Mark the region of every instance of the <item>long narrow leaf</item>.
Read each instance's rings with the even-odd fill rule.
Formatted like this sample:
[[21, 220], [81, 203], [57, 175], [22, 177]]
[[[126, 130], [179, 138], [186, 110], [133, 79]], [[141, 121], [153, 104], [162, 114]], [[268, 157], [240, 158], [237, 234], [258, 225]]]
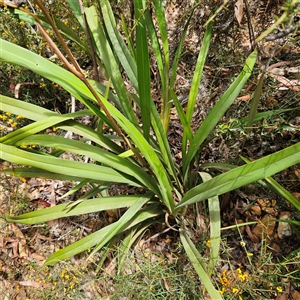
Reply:
[[[210, 222], [210, 259], [208, 269], [208, 275], [211, 275], [219, 257], [219, 253], [221, 238], [221, 229], [220, 231], [221, 226], [220, 205], [218, 196], [213, 196], [215, 197], [208, 198], [208, 202]], [[199, 173], [204, 183], [212, 178], [211, 175], [205, 172], [199, 172]]]
[[149, 52], [148, 47], [146, 26], [145, 17], [143, 12], [146, 6], [146, 0], [135, 0], [134, 2], [135, 18], [137, 23], [136, 26], [136, 55], [137, 63], [138, 85], [138, 91], [140, 99], [140, 103], [142, 122], [143, 133], [146, 140], [149, 141], [150, 133], [150, 125], [151, 119], [150, 110], [152, 99], [151, 100], [150, 81], [150, 69]]
[[[23, 214], [18, 216], [11, 216], [7, 215], [5, 219], [9, 222], [15, 222], [25, 224], [36, 224], [48, 222], [48, 221], [66, 217], [108, 210], [112, 209], [116, 209], [125, 207], [129, 207], [136, 203], [142, 196], [136, 195], [131, 196], [112, 196], [100, 198], [96, 198], [89, 200], [85, 200], [72, 207], [71, 209], [68, 209], [70, 202], [57, 205], [52, 207], [46, 208], [32, 212]], [[146, 198], [150, 200], [151, 196], [149, 193], [148, 197], [144, 196]]]
[[138, 180], [145, 186], [146, 186], [155, 193], [159, 195], [159, 191], [156, 183], [153, 177], [149, 176], [144, 170], [127, 160], [100, 148], [77, 141], [63, 138], [65, 137], [42, 135], [35, 135], [22, 140], [15, 145], [38, 145], [46, 147], [51, 148], [59, 149], [64, 151], [74, 153], [79, 155], [83, 153], [88, 157], [105, 165], [113, 168], [126, 174], [130, 175], [134, 177]]
[[124, 175], [110, 168], [92, 164], [87, 164], [82, 162], [72, 161], [57, 158], [47, 155], [41, 155], [22, 150], [12, 146], [1, 144], [1, 154], [0, 158], [4, 160], [18, 164], [31, 166], [46, 170], [50, 172], [73, 176], [79, 175], [88, 178], [103, 181], [108, 181], [113, 182], [124, 183], [136, 186], [140, 186], [134, 179]]
[[214, 287], [211, 280], [206, 272], [205, 267], [205, 263], [203, 259], [200, 255], [195, 246], [191, 240], [186, 233], [184, 229], [183, 228], [180, 232], [180, 237], [184, 248], [188, 256], [188, 257], [197, 273], [201, 281], [205, 287], [211, 298], [211, 299], [218, 300], [222, 300], [222, 297]]
[[[197, 62], [193, 78], [189, 95], [187, 108], [186, 113], [186, 118], [190, 125], [195, 107], [196, 102], [199, 88], [200, 81], [201, 79], [204, 66], [208, 52], [212, 35], [212, 28], [213, 24], [214, 23], [210, 22], [207, 27], [205, 33], [203, 41], [200, 52], [198, 56]], [[188, 136], [188, 132], [184, 131], [182, 146], [182, 150], [183, 160], [185, 156], [187, 148]]]
[[114, 226], [112, 230], [107, 234], [103, 240], [98, 242], [97, 246], [95, 247], [90, 255], [91, 256], [92, 256], [114, 237], [121, 233], [125, 228], [124, 228], [133, 219], [144, 205], [152, 198], [153, 194], [148, 192], [144, 196], [144, 197], [140, 196], [140, 199], [136, 200], [118, 221], [114, 223]]
[[220, 99], [216, 104], [209, 114], [205, 119], [200, 127], [191, 143], [186, 156], [183, 157], [183, 166], [184, 182], [188, 181], [187, 180], [187, 176], [191, 161], [192, 161], [198, 151], [200, 146], [207, 137], [223, 115], [237, 97], [243, 87], [250, 76], [256, 61], [257, 53], [255, 50], [254, 52], [250, 54], [246, 61], [245, 65], [241, 73], [235, 81], [231, 85]]
[[137, 123], [136, 117], [134, 113], [129, 100], [127, 94], [123, 79], [117, 62], [112, 50], [106, 37], [103, 29], [100, 23], [98, 14], [94, 6], [88, 7], [90, 8], [85, 8], [85, 12], [90, 30], [96, 46], [97, 53], [102, 60], [105, 66], [107, 72], [112, 82], [113, 87], [115, 90], [118, 97], [119, 102], [117, 103], [120, 107], [120, 108], [124, 113], [132, 122]]
[[124, 41], [117, 28], [112, 9], [110, 4], [108, 0], [103, 0], [105, 1], [100, 1], [101, 10], [108, 36], [118, 57], [120, 62], [122, 65], [135, 89], [138, 90], [137, 75], [137, 68], [136, 63], [129, 51]]
[[300, 142], [294, 145], [250, 163], [233, 169], [201, 184], [188, 191], [177, 206], [175, 210], [176, 212], [180, 207], [207, 199], [211, 197], [225, 193], [251, 183], [268, 177], [287, 168], [300, 162]]
[[[58, 262], [71, 257], [86, 250], [91, 248], [96, 245], [100, 242], [104, 240], [109, 233], [115, 229], [116, 223], [113, 223], [94, 233], [93, 233], [86, 237], [62, 249], [48, 257], [44, 265], [52, 265]], [[156, 217], [161, 214], [161, 210], [153, 206], [152, 210], [149, 206], [147, 210], [138, 212], [132, 219], [131, 222], [128, 222], [128, 227], [124, 226], [124, 230], [130, 229], [132, 227], [148, 219]], [[122, 217], [119, 221], [123, 222]]]

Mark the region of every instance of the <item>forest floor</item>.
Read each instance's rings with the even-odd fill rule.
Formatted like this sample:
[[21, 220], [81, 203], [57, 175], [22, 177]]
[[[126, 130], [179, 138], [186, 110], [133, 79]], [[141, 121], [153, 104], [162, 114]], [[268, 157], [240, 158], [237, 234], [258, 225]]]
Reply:
[[[117, 272], [118, 261], [109, 248], [87, 261], [88, 253], [83, 253], [66, 262], [62, 262], [51, 267], [44, 267], [43, 263], [50, 254], [116, 220], [119, 214], [115, 211], [75, 217], [64, 220], [55, 220], [42, 225], [30, 226], [6, 223], [5, 214], [15, 215], [57, 204], [61, 196], [71, 189], [73, 183], [37, 178], [23, 179], [1, 173], [0, 192], [0, 293], [5, 300], [46, 299], [160, 299], [210, 299], [202, 290], [195, 273], [185, 257], [176, 232], [156, 228], [157, 235], [147, 232], [132, 251], [132, 255], [126, 259], [127, 263], [123, 275]], [[300, 299], [300, 226], [277, 220], [290, 219], [300, 222], [300, 213], [287, 201], [257, 184], [253, 184], [221, 196], [222, 238], [220, 260], [213, 278], [215, 285], [224, 290], [224, 299], [274, 299], [279, 300]], [[260, 43], [260, 67], [251, 78], [240, 97], [235, 102], [219, 125], [214, 138], [204, 150], [200, 162], [231, 162], [239, 160], [241, 155], [251, 159], [256, 159], [294, 144], [300, 140], [300, 58], [299, 17], [296, 13], [289, 25], [274, 33], [269, 40]], [[248, 28], [253, 25], [255, 36], [271, 25], [275, 15], [280, 15], [281, 1], [260, 1], [257, 7], [250, 7], [251, 22], [247, 22], [246, 13], [234, 13], [233, 6], [221, 13], [216, 22], [215, 34], [199, 91], [197, 106], [193, 119], [194, 129], [198, 128], [207, 113], [240, 70], [244, 59], [252, 51]], [[177, 88], [184, 102], [187, 96], [203, 33], [200, 16], [207, 13], [204, 8], [197, 10], [184, 46], [185, 52], [180, 61]], [[197, 205], [187, 213], [187, 218], [191, 225], [194, 241], [205, 258], [209, 248], [206, 206]], [[258, 112], [272, 112], [248, 132], [242, 121], [249, 111], [250, 101], [263, 68], [267, 71]], [[296, 165], [273, 177], [300, 201], [300, 166]], [[178, 17], [179, 11], [188, 9], [178, 1], [168, 1], [167, 18], [175, 18], [176, 30], [170, 24], [170, 40], [175, 45], [178, 39], [177, 33], [184, 19]], [[180, 138], [182, 131], [175, 109], [172, 113], [169, 137], [175, 160], [180, 160]], [[12, 74], [8, 80], [3, 75], [7, 70], [0, 64], [2, 73], [0, 80], [1, 95], [10, 90]], [[295, 26], [294, 31], [281, 37], [279, 33]], [[0, 118], [2, 126], [9, 129], [10, 125]], [[2, 161], [2, 167], [14, 167]], [[242, 16], [241, 24], [236, 20]], [[54, 109], [62, 109], [58, 104]], [[111, 190], [113, 194], [120, 190]], [[103, 267], [98, 267], [103, 260]]]

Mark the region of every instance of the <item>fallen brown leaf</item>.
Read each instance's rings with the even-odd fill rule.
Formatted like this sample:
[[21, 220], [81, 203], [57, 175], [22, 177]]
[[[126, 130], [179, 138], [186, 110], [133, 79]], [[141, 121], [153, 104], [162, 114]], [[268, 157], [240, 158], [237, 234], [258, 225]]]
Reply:
[[22, 286], [28, 286], [40, 289], [43, 288], [43, 284], [42, 283], [30, 280], [25, 280], [27, 281], [16, 281], [16, 283]]

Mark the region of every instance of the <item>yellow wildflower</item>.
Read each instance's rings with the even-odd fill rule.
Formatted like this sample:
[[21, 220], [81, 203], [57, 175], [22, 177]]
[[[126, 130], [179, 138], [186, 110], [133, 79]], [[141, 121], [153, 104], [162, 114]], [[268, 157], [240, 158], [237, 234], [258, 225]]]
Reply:
[[232, 293], [234, 294], [238, 294], [239, 292], [240, 291], [236, 288], [232, 288]]
[[[26, 178], [22, 177], [20, 177], [20, 179], [24, 184], [26, 182]], [[32, 266], [29, 267], [31, 267], [30, 270], [32, 269]]]

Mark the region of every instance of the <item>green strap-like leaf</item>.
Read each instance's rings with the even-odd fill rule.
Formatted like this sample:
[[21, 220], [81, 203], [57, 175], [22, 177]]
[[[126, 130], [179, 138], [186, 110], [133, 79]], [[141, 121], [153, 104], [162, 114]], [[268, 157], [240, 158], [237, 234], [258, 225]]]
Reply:
[[112, 44], [114, 50], [118, 57], [120, 62], [122, 65], [135, 89], [138, 90], [137, 73], [137, 68], [136, 63], [129, 51], [124, 41], [117, 28], [117, 26], [111, 6], [108, 0], [102, 0], [100, 2], [102, 13], [103, 18], [108, 36]]
[[125, 207], [129, 207], [136, 203], [142, 196], [136, 195], [131, 196], [114, 196], [99, 198], [94, 198], [90, 200], [83, 200], [76, 205], [68, 209], [69, 205], [73, 202], [64, 203], [52, 207], [46, 208], [32, 212], [23, 214], [18, 216], [6, 216], [6, 221], [11, 222], [26, 224], [38, 224], [61, 218], [103, 211], [112, 209], [116, 209]]
[[220, 195], [248, 184], [268, 177], [287, 168], [300, 162], [300, 142], [294, 145], [245, 165], [233, 169], [201, 184], [188, 191], [177, 206], [175, 210], [176, 211], [181, 207], [204, 200], [217, 195]]
[[137, 63], [138, 85], [138, 91], [140, 100], [140, 104], [141, 112], [143, 133], [146, 140], [149, 141], [150, 133], [151, 111], [151, 105], [152, 99], [151, 99], [150, 76], [150, 66], [148, 45], [146, 25], [144, 13], [144, 9], [146, 9], [146, 0], [134, 0], [135, 20], [137, 22], [136, 27], [136, 55]]
[[[139, 211], [135, 208], [125, 215], [118, 221], [105, 227], [102, 229], [58, 251], [53, 254], [46, 260], [45, 265], [52, 265], [58, 262], [71, 257], [86, 250], [91, 248], [96, 245], [104, 241], [108, 242], [108, 236], [110, 236], [112, 232], [117, 232], [117, 234], [145, 221], [146, 220], [156, 217], [162, 213], [161, 209], [154, 207], [149, 207], [145, 210]], [[116, 231], [120, 224], [122, 224], [122, 228]]]
[[216, 104], [213, 108], [209, 114], [205, 119], [193, 139], [189, 148], [186, 156], [183, 156], [183, 169], [184, 179], [185, 185], [187, 182], [187, 177], [189, 173], [190, 164], [194, 158], [200, 147], [205, 140], [227, 110], [236, 98], [250, 76], [256, 61], [257, 53], [255, 50], [247, 59], [244, 67], [241, 73], [235, 81], [231, 85]]
[[[216, 264], [219, 258], [219, 254], [221, 238], [221, 226], [220, 205], [218, 196], [213, 196], [215, 197], [208, 198], [209, 215], [210, 221], [210, 257], [208, 269], [208, 275], [211, 275]], [[199, 174], [204, 182], [208, 181], [208, 180], [212, 179], [211, 175], [205, 172], [199, 172]]]
[[85, 9], [88, 24], [93, 38], [95, 43], [97, 53], [102, 60], [105, 66], [107, 72], [112, 82], [113, 87], [116, 92], [118, 102], [117, 104], [123, 112], [133, 123], [137, 123], [137, 120], [128, 98], [127, 93], [122, 76], [120, 72], [119, 63], [116, 59], [113, 52], [111, 48], [108, 40], [105, 35], [104, 31], [100, 23], [99, 16], [94, 6]]
[[184, 248], [186, 252], [188, 257], [197, 273], [201, 281], [205, 287], [211, 298], [211, 299], [218, 300], [222, 300], [222, 297], [214, 287], [211, 280], [208, 275], [205, 269], [205, 262], [201, 256], [193, 243], [189, 237], [184, 229], [180, 229], [180, 237]]
[[134, 178], [130, 178], [127, 176], [116, 171], [111, 168], [99, 166], [100, 165], [89, 164], [81, 162], [61, 159], [47, 155], [41, 155], [22, 150], [12, 146], [1, 144], [0, 147], [1, 151], [0, 154], [1, 154], [0, 158], [6, 161], [12, 162], [18, 164], [31, 166], [46, 170], [50, 172], [66, 175], [73, 176], [79, 175], [77, 176], [103, 181], [114, 182], [119, 183], [123, 183], [136, 186], [140, 186]]
[[59, 149], [65, 152], [69, 152], [81, 155], [82, 153], [86, 156], [107, 166], [109, 166], [119, 171], [134, 177], [151, 190], [156, 194], [159, 194], [159, 190], [157, 185], [154, 179], [146, 173], [143, 169], [127, 160], [121, 157], [107, 151], [91, 145], [79, 141], [67, 139], [63, 137], [58, 136], [54, 136], [44, 135], [40, 134], [40, 135], [31, 136], [16, 143], [16, 146], [25, 145], [38, 145], [43, 146], [49, 148]]

